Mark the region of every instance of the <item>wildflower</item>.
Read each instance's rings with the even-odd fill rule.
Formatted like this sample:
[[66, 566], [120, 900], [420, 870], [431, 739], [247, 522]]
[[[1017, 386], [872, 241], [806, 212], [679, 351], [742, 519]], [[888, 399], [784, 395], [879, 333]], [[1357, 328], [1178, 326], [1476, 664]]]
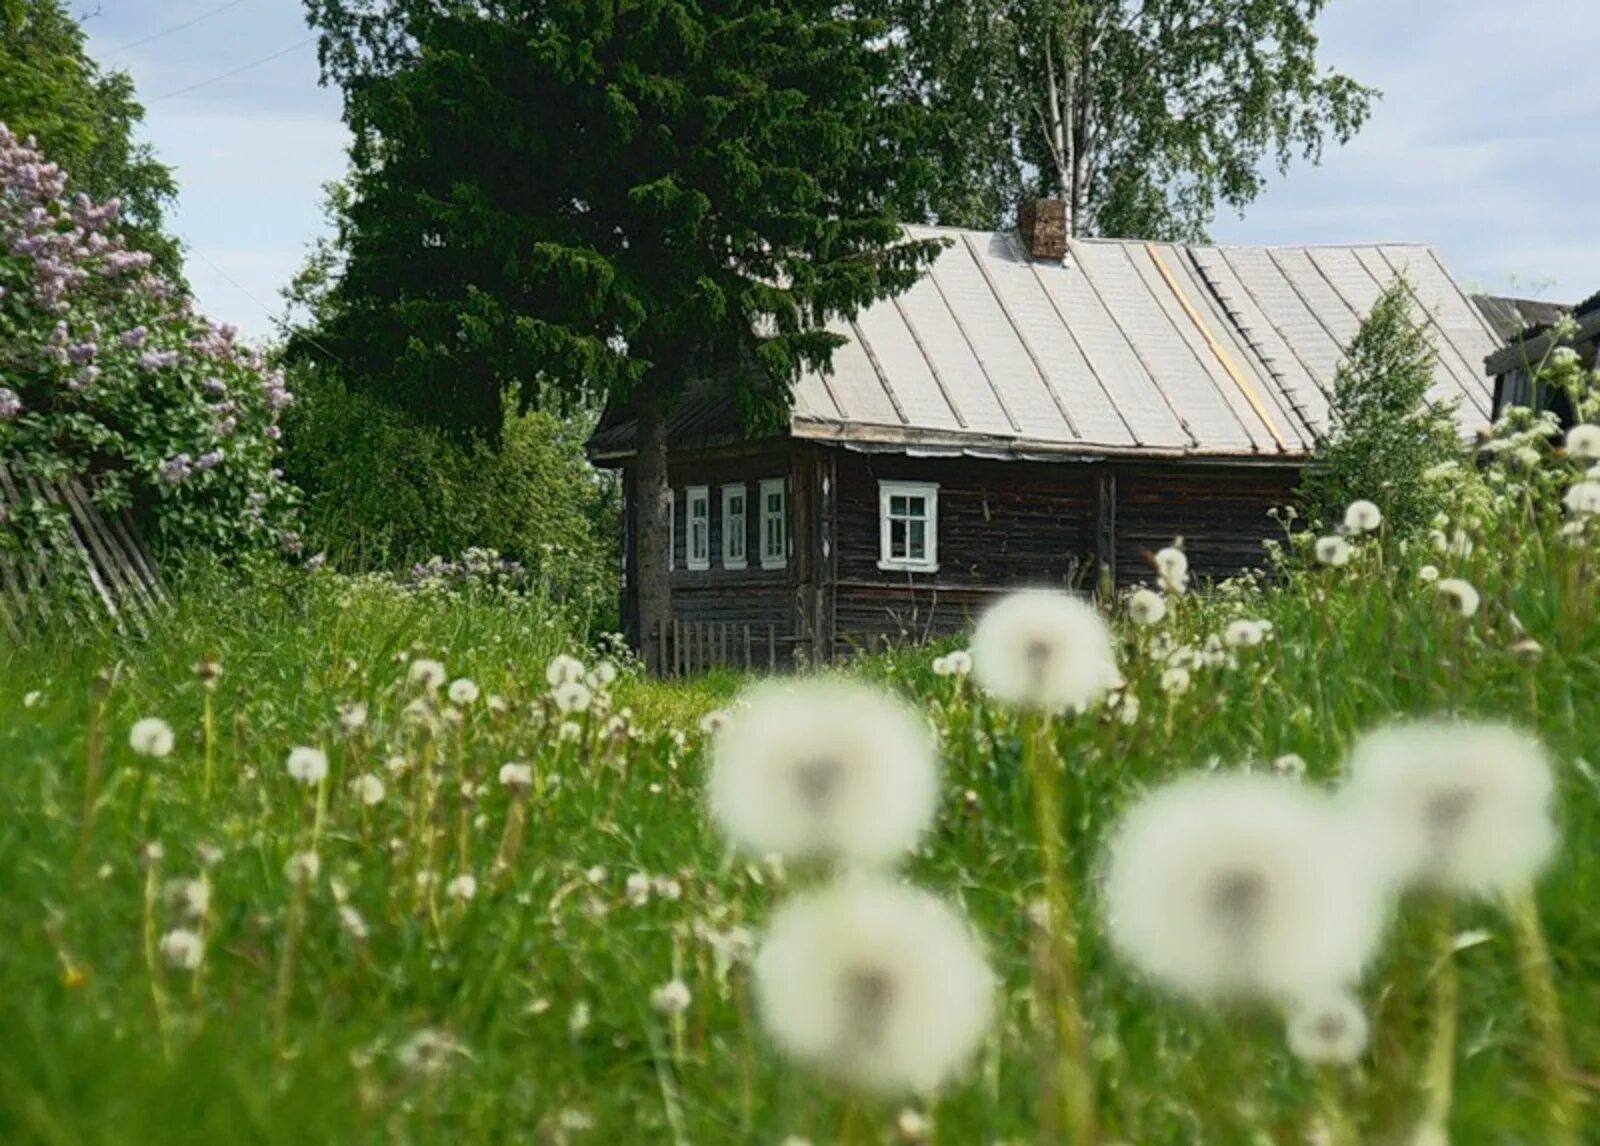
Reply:
[[1454, 611], [1463, 618], [1471, 618], [1477, 611], [1480, 604], [1479, 592], [1467, 581], [1455, 578], [1446, 578], [1435, 582], [1435, 588], [1440, 598]]
[[405, 756], [396, 754], [391, 756], [386, 760], [385, 767], [392, 777], [398, 777], [404, 774], [410, 767], [409, 762]]
[[411, 683], [431, 692], [436, 690], [444, 684], [447, 675], [444, 665], [435, 659], [419, 658], [412, 662], [408, 671], [408, 676]]
[[1345, 511], [1343, 523], [1346, 533], [1357, 536], [1376, 531], [1381, 525], [1383, 518], [1382, 512], [1376, 504], [1368, 500], [1358, 499], [1350, 504]]
[[358, 800], [366, 806], [376, 806], [384, 800], [386, 793], [386, 788], [382, 779], [375, 774], [368, 773], [360, 776], [351, 782], [351, 790]]
[[463, 902], [471, 901], [475, 897], [477, 890], [477, 881], [471, 873], [462, 873], [450, 880], [446, 887], [446, 893], [453, 899]]
[[338, 721], [341, 730], [347, 734], [352, 734], [366, 725], [368, 718], [368, 708], [363, 702], [350, 702], [341, 706]]
[[681, 979], [674, 979], [652, 991], [651, 1001], [652, 1007], [660, 1013], [669, 1017], [681, 1014], [688, 1008], [692, 999], [691, 992]]
[[432, 1029], [425, 1029], [418, 1032], [399, 1048], [397, 1059], [404, 1070], [420, 1076], [434, 1076], [444, 1072], [452, 1057], [466, 1053], [462, 1045], [445, 1033]]
[[1575, 484], [1568, 489], [1563, 499], [1563, 503], [1574, 515], [1585, 516], [1600, 514], [1600, 481], [1585, 480]]
[[479, 688], [475, 682], [467, 678], [459, 678], [450, 684], [447, 694], [450, 701], [454, 704], [465, 707], [470, 705], [478, 699], [480, 694]]
[[951, 670], [946, 656], [939, 656], [934, 659], [931, 666], [932, 671], [935, 676], [943, 677], [951, 675]]
[[578, 723], [570, 721], [563, 721], [558, 728], [558, 739], [563, 742], [576, 742], [582, 738], [582, 728]]
[[500, 768], [498, 778], [501, 785], [516, 795], [525, 794], [533, 788], [533, 775], [531, 766], [525, 763], [507, 763]]
[[608, 660], [602, 660], [596, 664], [587, 677], [588, 684], [596, 691], [602, 691], [610, 687], [617, 680], [618, 672], [615, 664]]
[[204, 955], [204, 942], [200, 935], [193, 931], [183, 928], [176, 928], [163, 935], [159, 943], [160, 952], [164, 961], [169, 967], [182, 970], [194, 970], [199, 967]]
[[1540, 642], [1530, 637], [1523, 637], [1514, 643], [1511, 650], [1516, 657], [1526, 663], [1536, 662], [1543, 654], [1544, 650]]
[[1173, 665], [1164, 670], [1160, 679], [1160, 686], [1162, 690], [1170, 695], [1177, 696], [1187, 693], [1192, 686], [1192, 677], [1189, 669], [1180, 665]]
[[1177, 546], [1169, 546], [1158, 551], [1155, 555], [1154, 562], [1160, 582], [1166, 590], [1176, 595], [1180, 595], [1187, 589], [1189, 562], [1183, 550]]
[[1557, 838], [1550, 810], [1554, 784], [1549, 760], [1538, 741], [1507, 725], [1448, 720], [1423, 720], [1386, 726], [1363, 737], [1353, 751], [1345, 800], [1355, 822], [1370, 834], [1388, 875], [1397, 883], [1474, 894], [1516, 889], [1529, 883], [1552, 854]]
[[1574, 458], [1590, 460], [1600, 459], [1600, 425], [1588, 424], [1574, 425], [1568, 432], [1566, 439], [1566, 447], [1568, 455]]
[[320, 871], [320, 858], [315, 851], [296, 852], [286, 863], [284, 870], [286, 878], [293, 884], [308, 883], [315, 881]]
[[169, 755], [173, 749], [175, 742], [173, 730], [167, 722], [157, 717], [147, 717], [136, 722], [130, 730], [129, 739], [130, 748], [139, 755], [159, 760]]
[[956, 650], [948, 654], [945, 658], [950, 674], [962, 677], [969, 675], [973, 667], [973, 658], [971, 653], [965, 650]]
[[771, 684], [756, 687], [713, 743], [709, 796], [712, 816], [732, 841], [749, 852], [885, 862], [912, 847], [931, 821], [937, 798], [937, 768], [933, 744], [921, 720], [893, 698], [867, 687], [826, 680], [812, 680], [789, 686]]
[[1000, 700], [1050, 711], [1083, 711], [1120, 682], [1109, 628], [1093, 607], [1065, 593], [1049, 590], [1027, 590], [1007, 595], [988, 609], [979, 622], [973, 640], [974, 671], [980, 684]]
[[13, 420], [22, 413], [23, 405], [19, 394], [10, 388], [0, 387], [0, 421]]
[[193, 670], [197, 678], [203, 686], [210, 690], [214, 689], [223, 674], [222, 664], [212, 656], [203, 658], [193, 666]]
[[1426, 564], [1419, 568], [1418, 573], [1419, 580], [1426, 584], [1436, 583], [1440, 576], [1440, 572], [1438, 568], [1431, 564]]
[[1139, 588], [1130, 595], [1127, 606], [1129, 616], [1137, 625], [1148, 626], [1156, 624], [1165, 618], [1167, 611], [1167, 603], [1163, 596], [1147, 588]]
[[1350, 1065], [1360, 1057], [1367, 1046], [1368, 1022], [1357, 1001], [1344, 991], [1321, 995], [1309, 1002], [1298, 1003], [1291, 1009], [1287, 1026], [1288, 1043], [1291, 1050], [1300, 1059], [1315, 1065]]
[[649, 876], [643, 873], [632, 873], [627, 879], [625, 885], [625, 895], [628, 902], [634, 906], [642, 906], [648, 902], [652, 884]]
[[792, 900], [776, 914], [755, 960], [754, 977], [758, 1006], [765, 1026], [786, 1054], [866, 1090], [878, 1092], [928, 1091], [954, 1076], [972, 1055], [991, 1022], [995, 981], [964, 919], [934, 896], [875, 878], [856, 878]]
[[315, 748], [302, 746], [294, 749], [289, 753], [286, 764], [287, 770], [292, 779], [301, 784], [311, 786], [321, 783], [326, 777], [328, 770], [328, 761], [325, 753]]
[[179, 915], [187, 919], [202, 919], [208, 911], [210, 900], [210, 887], [203, 879], [181, 879], [171, 881], [166, 888], [166, 894], [168, 901]]
[[1106, 880], [1110, 936], [1116, 948], [1143, 973], [1169, 989], [1200, 998], [1239, 996], [1291, 999], [1354, 981], [1372, 952], [1383, 920], [1375, 885], [1340, 820], [1325, 800], [1286, 778], [1234, 774], [1189, 778], [1172, 783], [1147, 796], [1126, 815], [1113, 837]]
[[1270, 625], [1265, 622], [1241, 619], [1229, 623], [1223, 634], [1223, 644], [1230, 649], [1259, 646], [1264, 642], [1270, 630]]
[[576, 658], [566, 654], [559, 654], [547, 664], [546, 679], [552, 691], [566, 684], [581, 681], [585, 671], [583, 663]]
[[1330, 535], [1318, 538], [1314, 546], [1314, 554], [1318, 563], [1333, 567], [1342, 567], [1348, 563], [1352, 554], [1352, 549], [1349, 543], [1342, 537]]
[[1126, 725], [1131, 725], [1137, 722], [1140, 709], [1140, 702], [1137, 696], [1125, 691], [1120, 691], [1113, 694], [1108, 702], [1108, 706], [1120, 722]]
[[580, 681], [573, 680], [562, 683], [552, 690], [552, 698], [558, 711], [569, 714], [582, 712], [588, 709], [592, 700], [592, 692]]

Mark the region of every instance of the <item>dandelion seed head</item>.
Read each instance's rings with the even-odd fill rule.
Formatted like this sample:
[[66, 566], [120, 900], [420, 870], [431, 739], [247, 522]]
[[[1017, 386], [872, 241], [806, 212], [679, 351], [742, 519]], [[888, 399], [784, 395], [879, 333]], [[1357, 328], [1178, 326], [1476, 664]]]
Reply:
[[1223, 643], [1227, 648], [1234, 649], [1260, 646], [1265, 641], [1270, 631], [1270, 626], [1259, 620], [1239, 619], [1228, 623], [1223, 635]]
[[1128, 598], [1127, 609], [1129, 617], [1138, 625], [1149, 626], [1157, 624], [1163, 620], [1167, 613], [1167, 604], [1164, 596], [1147, 588], [1141, 588], [1134, 591]]
[[687, 1010], [692, 1000], [691, 992], [686, 984], [680, 979], [676, 978], [656, 988], [652, 993], [651, 1004], [653, 1009], [668, 1017], [679, 1015]]
[[1551, 813], [1554, 785], [1549, 758], [1537, 740], [1508, 725], [1439, 719], [1397, 723], [1369, 732], [1353, 748], [1344, 800], [1354, 822], [1369, 834], [1373, 849], [1393, 883], [1482, 895], [1519, 889], [1532, 881], [1553, 853], [1558, 837]]
[[1383, 520], [1383, 514], [1377, 505], [1369, 500], [1359, 499], [1351, 503], [1346, 509], [1343, 521], [1346, 532], [1352, 535], [1358, 536], [1373, 532], [1380, 528]]
[[418, 1032], [398, 1049], [397, 1059], [402, 1068], [413, 1074], [426, 1077], [436, 1076], [444, 1071], [456, 1057], [465, 1055], [465, 1050], [460, 1043], [446, 1033], [433, 1029], [425, 1029]]
[[1585, 517], [1600, 514], [1600, 481], [1587, 479], [1576, 483], [1569, 488], [1563, 498], [1563, 503], [1569, 511], [1578, 516]]
[[557, 710], [566, 714], [581, 713], [588, 709], [592, 700], [592, 694], [588, 687], [579, 680], [564, 681], [553, 689], [551, 695]]
[[1318, 538], [1314, 545], [1314, 555], [1319, 564], [1332, 567], [1342, 567], [1348, 564], [1353, 552], [1349, 542], [1343, 537], [1331, 535]]
[[412, 684], [431, 692], [441, 687], [445, 682], [447, 675], [445, 666], [437, 660], [425, 658], [419, 658], [411, 662], [408, 672], [409, 679]]
[[383, 780], [375, 774], [369, 773], [360, 776], [351, 782], [351, 791], [362, 804], [370, 807], [380, 804], [386, 796], [386, 787]]
[[286, 863], [284, 870], [286, 878], [294, 884], [315, 882], [320, 872], [320, 857], [315, 851], [304, 851], [293, 854]]
[[322, 782], [328, 774], [328, 760], [326, 754], [317, 748], [302, 746], [292, 749], [287, 758], [286, 768], [291, 778], [302, 785], [313, 786]]
[[1243, 774], [1185, 778], [1156, 790], [1128, 812], [1114, 833], [1105, 880], [1110, 936], [1116, 948], [1139, 970], [1166, 988], [1197, 998], [1244, 996], [1289, 1000], [1354, 981], [1374, 949], [1383, 923], [1381, 899], [1342, 822], [1324, 799], [1285, 778]]
[[1425, 584], [1429, 584], [1436, 583], [1440, 577], [1440, 572], [1438, 568], [1431, 564], [1425, 564], [1418, 569], [1418, 578]]
[[498, 774], [499, 783], [514, 794], [520, 795], [531, 791], [534, 779], [531, 764], [513, 762], [502, 765]]
[[978, 623], [972, 644], [973, 670], [979, 685], [1002, 701], [1052, 712], [1086, 710], [1120, 682], [1110, 630], [1093, 606], [1063, 592], [1051, 590], [1026, 590], [1009, 594], [987, 609]]
[[368, 709], [365, 703], [359, 702], [348, 702], [340, 706], [338, 721], [341, 731], [347, 734], [352, 734], [365, 726], [368, 719]]
[[833, 858], [872, 863], [888, 862], [914, 846], [932, 819], [937, 799], [938, 777], [934, 746], [923, 722], [896, 699], [873, 688], [833, 680], [816, 679], [789, 684], [772, 683], [752, 689], [713, 742], [708, 801], [713, 819], [736, 845], [752, 854], [778, 853], [790, 857]]
[[1315, 1065], [1344, 1066], [1354, 1064], [1365, 1051], [1368, 1039], [1368, 1021], [1357, 1000], [1346, 992], [1328, 992], [1309, 1000], [1298, 1002], [1291, 1007], [1287, 1024], [1287, 1036], [1291, 1052], [1304, 1061]]
[[208, 883], [201, 879], [179, 879], [170, 881], [166, 886], [165, 892], [168, 902], [176, 913], [186, 919], [201, 919], [207, 914], [210, 902], [210, 888]]
[[185, 928], [176, 928], [163, 935], [159, 942], [159, 949], [163, 960], [169, 968], [194, 971], [203, 960], [204, 950], [204, 942], [200, 935], [193, 931]]
[[475, 898], [479, 886], [476, 879], [471, 873], [462, 873], [450, 880], [446, 887], [446, 893], [450, 898], [462, 902], [470, 901]]
[[775, 916], [753, 964], [757, 1001], [764, 1025], [782, 1050], [793, 1058], [862, 1089], [880, 1093], [926, 1092], [954, 1076], [970, 1059], [990, 1024], [995, 981], [967, 924], [956, 912], [931, 895], [880, 879], [859, 877], [792, 899]]
[[154, 759], [166, 758], [174, 748], [175, 740], [173, 730], [167, 722], [157, 717], [147, 717], [136, 722], [132, 727], [129, 734], [129, 746], [136, 754]]
[[1172, 696], [1178, 696], [1187, 693], [1192, 685], [1192, 676], [1190, 670], [1182, 665], [1171, 665], [1162, 672], [1160, 679], [1160, 686], [1163, 691]]
[[1453, 612], [1464, 618], [1470, 618], [1478, 611], [1480, 603], [1479, 593], [1469, 582], [1456, 578], [1443, 578], [1433, 584], [1440, 598]]
[[454, 704], [465, 707], [471, 705], [479, 698], [480, 692], [478, 685], [470, 679], [462, 677], [452, 682], [449, 687], [447, 693], [448, 699]]
[[563, 685], [582, 681], [585, 674], [585, 668], [582, 662], [569, 654], [559, 654], [549, 661], [546, 670], [546, 681], [552, 690], [559, 688]]
[[23, 708], [30, 709], [37, 707], [43, 703], [44, 697], [44, 693], [39, 690], [31, 690], [24, 694], [23, 701]]
[[973, 667], [973, 658], [970, 652], [963, 650], [955, 650], [948, 654], [945, 658], [950, 674], [955, 676], [962, 677], [969, 675]]
[[614, 684], [618, 676], [618, 669], [614, 662], [607, 660], [600, 660], [589, 673], [587, 679], [592, 689], [602, 691]]

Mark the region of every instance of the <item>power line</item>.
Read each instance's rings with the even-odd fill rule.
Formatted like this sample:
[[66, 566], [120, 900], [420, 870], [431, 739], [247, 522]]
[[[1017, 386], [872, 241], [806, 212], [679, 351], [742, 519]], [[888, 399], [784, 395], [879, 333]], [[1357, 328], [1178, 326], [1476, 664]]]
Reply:
[[[274, 325], [282, 331], [288, 331], [287, 316], [281, 317], [275, 313], [262, 301], [197, 248], [189, 246], [185, 253], [195, 255], [225, 281], [232, 286], [258, 307]], [[295, 332], [308, 343], [325, 354], [330, 358], [349, 369], [348, 365], [339, 355], [305, 331]]]
[[182, 30], [245, 3], [247, 0], [227, 0], [229, 1], [189, 19], [130, 42], [109, 49], [106, 55], [116, 55]]
[[276, 52], [226, 72], [173, 91], [154, 97], [152, 103], [182, 95], [241, 74], [285, 56], [313, 42], [317, 38], [314, 34]]

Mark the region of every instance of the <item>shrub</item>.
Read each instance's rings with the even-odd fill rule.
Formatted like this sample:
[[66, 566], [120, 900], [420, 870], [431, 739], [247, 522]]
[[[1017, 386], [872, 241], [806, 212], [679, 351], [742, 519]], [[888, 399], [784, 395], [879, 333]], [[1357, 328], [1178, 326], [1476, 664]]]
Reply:
[[[149, 538], [167, 547], [200, 545], [220, 554], [295, 539], [283, 531], [293, 492], [275, 471], [279, 416], [293, 399], [281, 374], [267, 370], [259, 353], [236, 343], [233, 328], [209, 324], [171, 282], [152, 271], [150, 254], [129, 250], [116, 227], [120, 203], [64, 198], [67, 174], [0, 124], [0, 454], [19, 476], [52, 482], [79, 477], [102, 510], [130, 510]], [[31, 529], [66, 530], [65, 509], [36, 499], [9, 524], [13, 544]]]

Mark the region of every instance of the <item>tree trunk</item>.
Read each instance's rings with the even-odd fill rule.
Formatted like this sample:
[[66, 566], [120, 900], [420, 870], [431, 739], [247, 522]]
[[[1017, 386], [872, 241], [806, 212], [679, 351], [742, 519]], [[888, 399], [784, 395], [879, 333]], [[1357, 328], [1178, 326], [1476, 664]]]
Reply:
[[671, 621], [671, 588], [669, 562], [672, 504], [667, 465], [666, 403], [648, 382], [641, 386], [636, 399], [637, 439], [634, 534], [637, 540], [636, 564], [638, 620], [642, 653], [648, 670], [658, 674], [666, 672], [664, 634]]

